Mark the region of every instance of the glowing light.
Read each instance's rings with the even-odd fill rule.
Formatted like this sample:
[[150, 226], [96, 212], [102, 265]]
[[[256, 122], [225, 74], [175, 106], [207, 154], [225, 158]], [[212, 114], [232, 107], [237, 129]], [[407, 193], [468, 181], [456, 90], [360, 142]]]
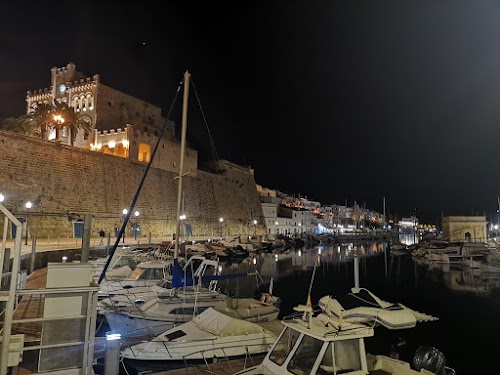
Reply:
[[302, 255], [302, 254], [301, 250], [298, 250], [298, 256], [301, 257]]
[[119, 333], [106, 333], [106, 340], [109, 341], [120, 340], [121, 338], [121, 334]]
[[122, 213], [124, 214], [122, 215], [127, 215], [128, 211], [127, 209], [123, 209]]
[[62, 258], [62, 262], [65, 263], [67, 261], [68, 257], [67, 256], [63, 256]]
[[3, 202], [5, 198], [3, 194], [1, 192], [0, 194], [0, 202]]
[[180, 215], [179, 219], [182, 220], [186, 220], [186, 216], [187, 215], [183, 214], [181, 215]]
[[253, 261], [254, 266], [257, 262], [257, 260], [254, 256]]
[[257, 220], [255, 218], [253, 221], [254, 226], [255, 225], [257, 224]]
[[277, 221], [275, 221], [275, 225], [278, 225], [280, 223]]
[[25, 203], [25, 207], [28, 209], [30, 209], [32, 207], [32, 203], [29, 201]]
[[100, 142], [98, 145], [97, 143], [97, 148], [98, 150], [102, 149], [102, 145]]
[[278, 254], [275, 254], [275, 261], [278, 261]]
[[140, 215], [139, 211], [135, 211], [134, 213], [135, 217], [138, 217]]
[[55, 122], [59, 124], [63, 124], [65, 121], [65, 119], [60, 115], [55, 115], [54, 113], [53, 118]]
[[129, 141], [127, 140], [122, 140], [121, 144], [122, 142], [123, 147], [128, 148], [129, 145]]
[[112, 149], [115, 148], [116, 144], [116, 142], [114, 141], [110, 141], [108, 144], [108, 148]]
[[225, 220], [221, 217], [219, 219], [220, 224], [221, 223]]

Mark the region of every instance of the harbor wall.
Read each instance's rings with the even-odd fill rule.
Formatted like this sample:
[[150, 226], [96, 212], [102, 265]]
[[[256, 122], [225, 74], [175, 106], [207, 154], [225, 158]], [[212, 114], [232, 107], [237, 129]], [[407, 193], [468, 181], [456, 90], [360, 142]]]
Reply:
[[[128, 159], [32, 138], [17, 134], [0, 131], [0, 191], [5, 197], [4, 205], [23, 221], [28, 220], [29, 237], [36, 234], [37, 238], [53, 237], [65, 237], [70, 238], [75, 236], [75, 223], [81, 223], [86, 213], [92, 215], [92, 235], [96, 236], [101, 229], [114, 235], [122, 225], [124, 218], [122, 210], [130, 207], [147, 167]], [[254, 231], [253, 220], [258, 219], [257, 234], [265, 233], [263, 214], [252, 169], [234, 164], [228, 161], [219, 161], [208, 168], [183, 176], [182, 212], [187, 216], [180, 231], [195, 236], [202, 236], [250, 234]], [[140, 225], [140, 238], [148, 237], [170, 239], [175, 232], [178, 192], [178, 175], [172, 172], [150, 168], [145, 179], [134, 209], [140, 213], [137, 218], [132, 215], [125, 231], [126, 235], [132, 235], [132, 225]], [[24, 206], [28, 200], [34, 205], [29, 210]]]

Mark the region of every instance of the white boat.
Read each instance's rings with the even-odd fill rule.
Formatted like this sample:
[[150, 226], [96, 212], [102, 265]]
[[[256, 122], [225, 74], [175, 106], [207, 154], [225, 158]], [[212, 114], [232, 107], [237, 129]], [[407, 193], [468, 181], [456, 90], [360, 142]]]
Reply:
[[[374, 336], [374, 327], [381, 325], [393, 329], [399, 329], [414, 326], [415, 321], [422, 321], [436, 320], [437, 318], [419, 313], [412, 318], [404, 306], [397, 304], [394, 312], [386, 302], [375, 297], [375, 305], [365, 310], [358, 307], [353, 310], [341, 305], [338, 301], [328, 296], [323, 298], [320, 305], [325, 309], [315, 316], [310, 305], [300, 305], [294, 309], [302, 314], [298, 317], [282, 320], [284, 327], [278, 339], [260, 364], [248, 368], [237, 373], [239, 375], [262, 374], [278, 375], [287, 374], [340, 374], [361, 375], [372, 374], [395, 375], [411, 375], [424, 374], [446, 375], [456, 373], [450, 368], [445, 366], [445, 359], [443, 354], [433, 347], [422, 346], [416, 352], [413, 364], [392, 357], [367, 353], [365, 349], [365, 339]], [[356, 296], [361, 291], [354, 288], [352, 295]], [[403, 313], [400, 318], [398, 311]]]
[[99, 299], [106, 298], [109, 294], [118, 290], [128, 289], [133, 287], [150, 286], [157, 284], [161, 280], [172, 276], [172, 261], [156, 259], [158, 260], [145, 261], [140, 262], [132, 272], [128, 276], [121, 279], [114, 279], [109, 280], [106, 278], [101, 281], [100, 286], [100, 290], [98, 294]]
[[159, 335], [151, 341], [125, 347], [121, 352], [121, 357], [130, 361], [153, 361], [161, 363], [173, 363], [177, 362], [203, 360], [216, 358], [227, 358], [236, 357], [267, 352], [276, 340], [277, 334], [259, 324], [231, 317], [211, 308], [209, 308], [188, 322], [166, 331]]
[[187, 287], [178, 291], [173, 295], [162, 296], [150, 299], [144, 303], [126, 311], [118, 311], [108, 310], [103, 312], [107, 322], [111, 330], [116, 333], [120, 333], [122, 337], [130, 338], [133, 337], [153, 337], [175, 326], [191, 320], [197, 315], [206, 309], [215, 305], [216, 303], [224, 301], [226, 297], [224, 294], [201, 287]]
[[[171, 271], [166, 277], [161, 279], [155, 285], [149, 285], [130, 287], [125, 287], [109, 290], [106, 297], [101, 299], [98, 303], [98, 312], [103, 313], [106, 311], [129, 311], [153, 298], [164, 296], [175, 295], [177, 289], [173, 287]], [[183, 278], [192, 273], [191, 280], [199, 280], [200, 276], [211, 275], [217, 275], [219, 272], [219, 261], [207, 259], [202, 256], [193, 256], [183, 265], [181, 273]], [[210, 289], [215, 289], [216, 281], [214, 285], [209, 280], [208, 284]], [[182, 281], [174, 283], [177, 287]]]

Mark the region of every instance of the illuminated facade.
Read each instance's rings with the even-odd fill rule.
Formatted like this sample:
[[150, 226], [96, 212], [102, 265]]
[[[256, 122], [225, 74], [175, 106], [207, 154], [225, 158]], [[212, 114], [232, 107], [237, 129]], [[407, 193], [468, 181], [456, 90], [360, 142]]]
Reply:
[[447, 239], [450, 241], [463, 241], [482, 242], [486, 242], [487, 238], [487, 223], [486, 216], [449, 216], [443, 218], [442, 221], [443, 238]]
[[[41, 104], [61, 103], [73, 108], [76, 114], [87, 118], [93, 129], [89, 135], [80, 129], [77, 133], [73, 146], [128, 159], [139, 164], [148, 164], [151, 160], [153, 151], [158, 139], [159, 133], [166, 120], [161, 114], [161, 108], [116, 90], [101, 83], [99, 74], [88, 77], [76, 70], [75, 64], [70, 63], [65, 67], [51, 69], [51, 87], [26, 93], [27, 114], [33, 111]], [[151, 167], [173, 172], [179, 172], [180, 142], [175, 136], [175, 125], [172, 121], [165, 126], [156, 154]], [[184, 170], [192, 175], [196, 175], [198, 164], [198, 155], [196, 150], [186, 147], [186, 153], [184, 161]], [[70, 131], [62, 126], [58, 141], [64, 144], [70, 145]], [[55, 130], [49, 127], [48, 140], [56, 141]]]

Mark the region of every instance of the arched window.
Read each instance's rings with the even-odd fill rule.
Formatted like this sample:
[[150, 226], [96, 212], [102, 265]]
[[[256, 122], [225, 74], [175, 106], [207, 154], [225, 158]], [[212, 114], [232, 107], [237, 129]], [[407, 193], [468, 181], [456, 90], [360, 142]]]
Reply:
[[151, 149], [150, 145], [142, 143], [140, 145], [139, 143], [138, 159], [139, 161], [148, 162], [150, 161], [151, 155]]

